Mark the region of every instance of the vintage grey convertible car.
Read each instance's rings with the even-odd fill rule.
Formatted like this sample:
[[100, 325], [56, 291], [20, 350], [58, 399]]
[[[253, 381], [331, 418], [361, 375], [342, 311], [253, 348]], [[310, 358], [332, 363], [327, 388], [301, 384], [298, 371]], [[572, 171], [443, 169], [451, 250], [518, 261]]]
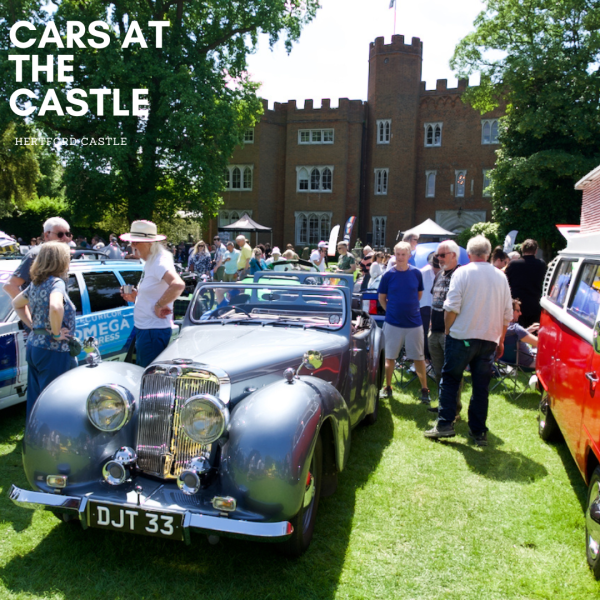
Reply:
[[332, 281], [316, 273], [258, 274], [251, 284], [199, 284], [177, 339], [146, 370], [130, 364], [110, 362], [81, 366], [57, 379], [38, 397], [25, 434], [23, 458], [26, 475], [35, 492], [12, 487], [11, 499], [24, 507], [45, 507], [65, 521], [79, 521], [84, 528], [93, 527], [152, 535], [189, 542], [191, 530], [218, 537], [225, 535], [280, 542], [290, 555], [300, 555], [310, 544], [320, 495], [333, 494], [349, 453], [351, 428], [362, 422], [373, 423], [377, 416], [379, 391], [384, 366], [383, 339], [381, 331], [352, 298], [352, 278], [344, 275]]

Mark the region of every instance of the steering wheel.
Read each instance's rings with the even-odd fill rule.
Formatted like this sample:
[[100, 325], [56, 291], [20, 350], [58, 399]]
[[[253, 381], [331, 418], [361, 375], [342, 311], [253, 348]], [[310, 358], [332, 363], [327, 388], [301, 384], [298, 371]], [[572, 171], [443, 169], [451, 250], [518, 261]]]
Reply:
[[223, 306], [218, 308], [214, 311], [212, 316], [214, 317], [219, 316], [222, 312], [234, 309], [234, 312], [239, 312], [244, 314], [250, 316], [250, 315], [249, 311], [245, 309], [238, 305], [226, 305], [228, 306]]

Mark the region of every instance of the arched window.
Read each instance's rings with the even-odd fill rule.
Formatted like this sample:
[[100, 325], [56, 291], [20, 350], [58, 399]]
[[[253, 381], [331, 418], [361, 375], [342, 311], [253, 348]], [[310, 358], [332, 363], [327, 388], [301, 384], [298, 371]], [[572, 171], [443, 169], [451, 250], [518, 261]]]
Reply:
[[298, 189], [301, 190], [308, 190], [309, 188], [309, 177], [308, 172], [306, 169], [302, 168], [298, 173]]
[[308, 220], [306, 216], [302, 214], [298, 217], [299, 219], [298, 223], [299, 229], [299, 238], [298, 236], [299, 243], [304, 244], [308, 243]]
[[494, 120], [493, 122], [492, 120], [491, 133], [491, 143], [498, 143], [498, 120]]
[[320, 188], [320, 173], [318, 169], [314, 168], [311, 172], [311, 190], [319, 190]]
[[322, 189], [325, 190], [331, 190], [332, 188], [332, 174], [330, 169], [326, 167], [323, 171], [322, 176]]
[[436, 125], [435, 128], [434, 145], [438, 146], [441, 145], [441, 127], [438, 125]]
[[375, 169], [375, 189], [374, 191], [376, 195], [386, 195], [388, 188], [388, 169]]
[[436, 171], [427, 172], [426, 179], [426, 197], [435, 197], [435, 187]]
[[387, 119], [388, 120], [377, 120], [377, 144], [387, 144], [390, 142], [391, 134], [391, 120]]
[[456, 188], [455, 197], [465, 197], [466, 177], [466, 171], [456, 171], [456, 182], [455, 186]]
[[247, 167], [244, 169], [243, 176], [243, 188], [246, 189], [252, 189], [252, 172], [251, 168]]
[[309, 218], [309, 238], [308, 243], [311, 245], [316, 245], [320, 241], [319, 236], [320, 232], [319, 223], [319, 218], [316, 214], [311, 214]]
[[230, 173], [229, 169], [226, 169], [224, 174], [225, 176], [225, 188], [228, 189], [230, 188]]
[[372, 221], [373, 227], [373, 246], [377, 248], [381, 248], [385, 247], [385, 233], [386, 217], [373, 217]]
[[489, 121], [485, 121], [483, 125], [482, 136], [482, 143], [485, 144], [490, 144], [491, 140], [491, 125]]
[[431, 126], [427, 126], [426, 131], [426, 144], [430, 146], [433, 145], [433, 127]]
[[328, 241], [330, 234], [330, 217], [327, 215], [322, 215], [320, 222], [320, 233], [319, 238], [324, 241]]
[[241, 187], [241, 175], [239, 167], [235, 167], [232, 172], [232, 186], [231, 184], [232, 189], [240, 189]]

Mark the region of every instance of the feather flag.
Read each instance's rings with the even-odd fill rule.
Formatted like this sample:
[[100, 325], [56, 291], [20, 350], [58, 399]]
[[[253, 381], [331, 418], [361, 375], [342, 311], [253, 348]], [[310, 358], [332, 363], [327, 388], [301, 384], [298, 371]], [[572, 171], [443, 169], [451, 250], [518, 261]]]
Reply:
[[395, 1], [397, 0], [390, 0], [389, 8], [391, 9], [392, 8], [395, 6]]

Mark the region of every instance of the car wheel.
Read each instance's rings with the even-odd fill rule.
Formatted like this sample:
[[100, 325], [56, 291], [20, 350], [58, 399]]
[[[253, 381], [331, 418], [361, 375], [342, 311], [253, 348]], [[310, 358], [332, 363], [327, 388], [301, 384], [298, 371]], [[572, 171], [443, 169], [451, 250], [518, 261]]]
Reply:
[[312, 539], [320, 495], [322, 479], [322, 444], [321, 437], [319, 434], [311, 459], [305, 490], [304, 498], [299, 511], [290, 521], [293, 527], [293, 532], [289, 539], [283, 544], [284, 553], [291, 557], [298, 557], [304, 553], [308, 548]]
[[586, 528], [585, 532], [586, 540], [586, 553], [588, 563], [596, 579], [600, 579], [600, 524], [593, 519], [591, 515], [593, 511], [600, 516], [600, 466], [597, 466], [593, 473], [589, 484], [585, 518], [586, 518]]
[[384, 374], [384, 368], [382, 368], [382, 362], [380, 361], [376, 375], [377, 386], [375, 392], [375, 404], [374, 409], [372, 413], [366, 415], [363, 419], [362, 424], [366, 426], [370, 426], [374, 424], [377, 420], [378, 416], [379, 402], [379, 391], [383, 384]]
[[538, 410], [538, 432], [541, 438], [545, 441], [557, 441], [560, 437], [560, 430], [552, 413], [549, 402], [549, 397], [546, 391], [543, 391]]

